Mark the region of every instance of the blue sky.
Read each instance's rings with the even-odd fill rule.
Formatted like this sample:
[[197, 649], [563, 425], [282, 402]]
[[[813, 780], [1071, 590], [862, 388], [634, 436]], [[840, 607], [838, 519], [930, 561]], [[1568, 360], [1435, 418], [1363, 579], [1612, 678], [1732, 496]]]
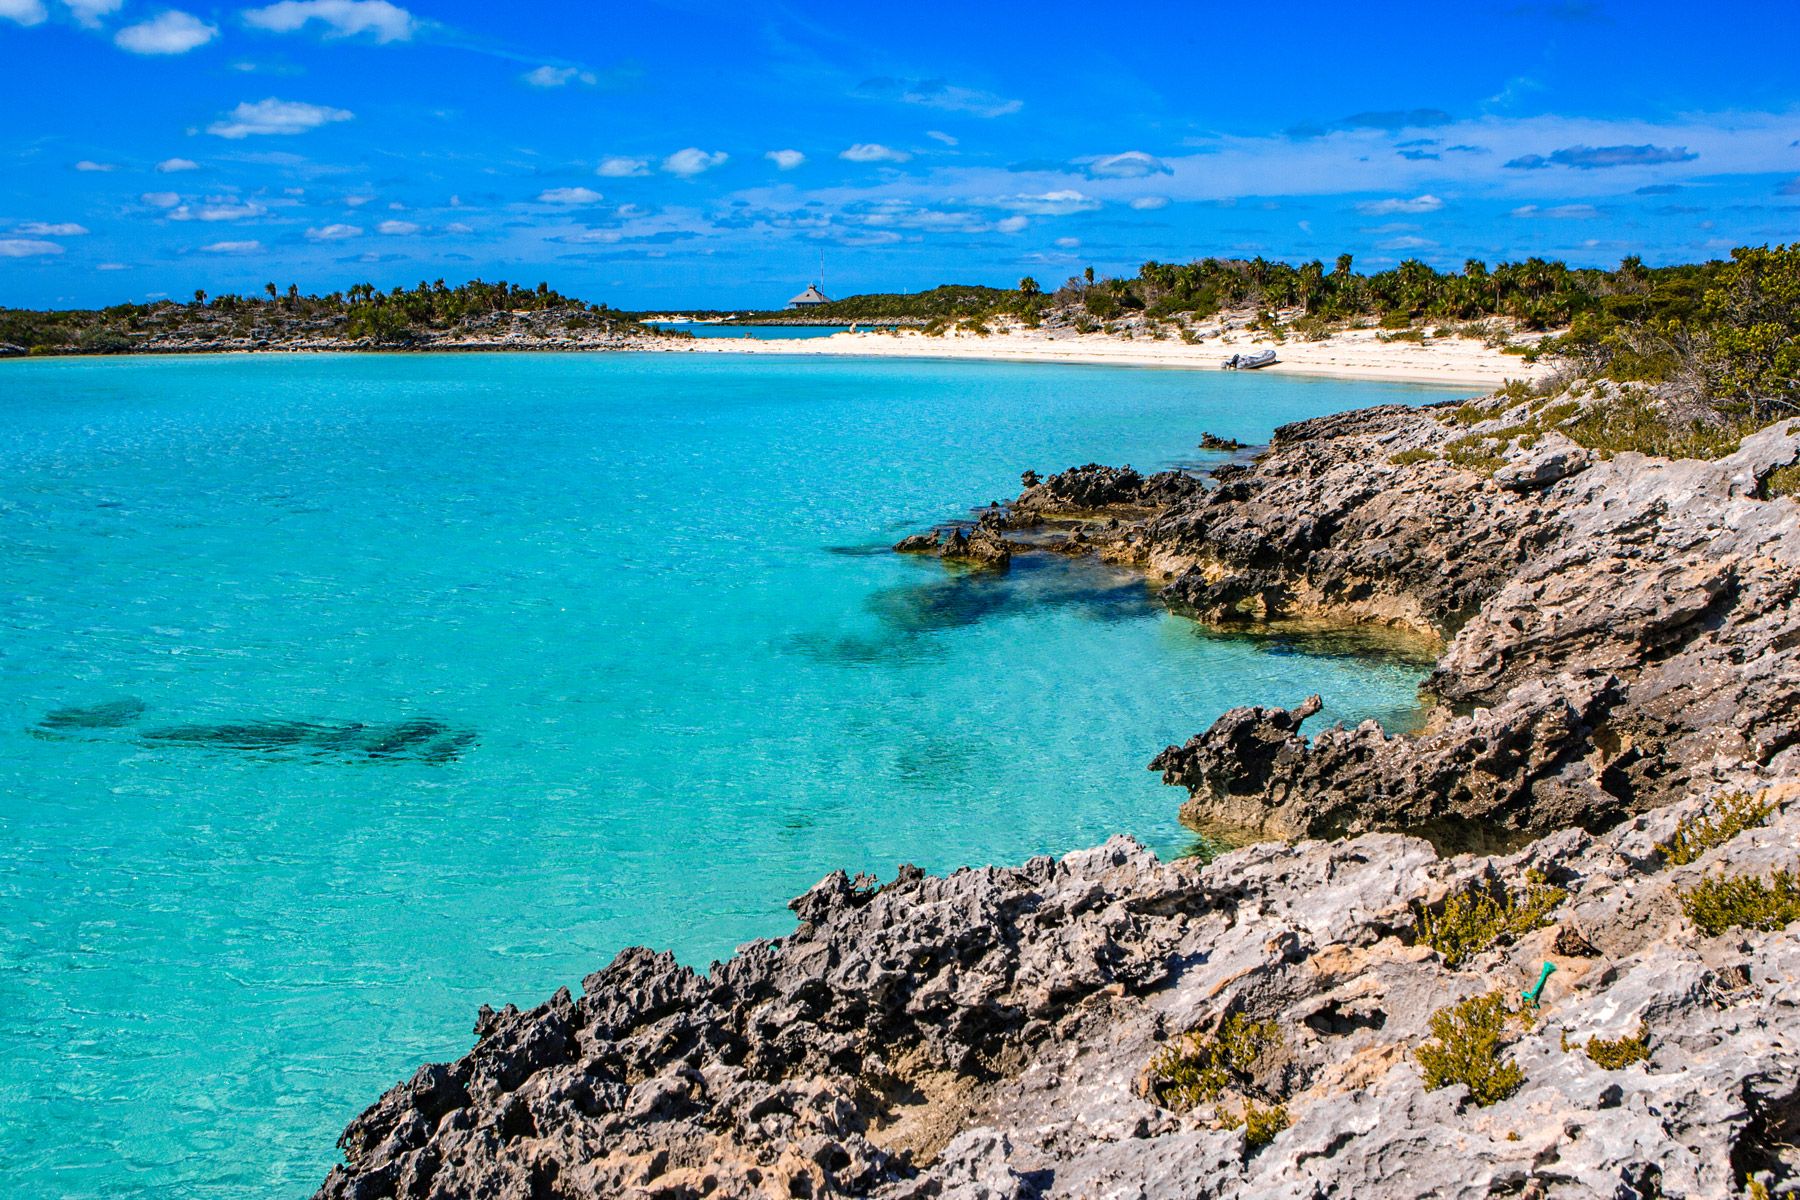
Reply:
[[1297, 260], [1349, 250], [1368, 268], [1416, 256], [1441, 266], [1538, 254], [1603, 265], [1635, 252], [1653, 263], [1718, 257], [1734, 245], [1800, 239], [1800, 5], [1781, 3], [1222, 4], [817, 4], [676, 2], [495, 4], [309, 0], [230, 6], [137, 0], [0, 0], [0, 305], [63, 306], [298, 283], [305, 291], [476, 277], [537, 283], [625, 307], [777, 305], [824, 266], [833, 294], [1036, 277], [1051, 285], [1091, 264], [1104, 273], [1134, 270], [1140, 260], [1255, 254]]

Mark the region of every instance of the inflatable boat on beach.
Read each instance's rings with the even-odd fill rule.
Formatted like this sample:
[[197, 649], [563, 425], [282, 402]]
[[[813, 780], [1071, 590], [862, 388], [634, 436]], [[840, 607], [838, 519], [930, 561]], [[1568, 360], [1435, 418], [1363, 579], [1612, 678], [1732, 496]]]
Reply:
[[1277, 354], [1272, 348], [1255, 354], [1235, 354], [1222, 362], [1222, 369], [1231, 370], [1252, 370], [1266, 367], [1277, 362]]

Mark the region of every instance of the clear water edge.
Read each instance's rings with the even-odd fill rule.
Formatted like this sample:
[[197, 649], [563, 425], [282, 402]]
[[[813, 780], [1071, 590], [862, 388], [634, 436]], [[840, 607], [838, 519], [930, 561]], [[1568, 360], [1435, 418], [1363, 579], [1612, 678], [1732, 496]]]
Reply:
[[[1142, 579], [1091, 563], [1027, 558], [1005, 577], [964, 574], [881, 551], [900, 535], [1016, 491], [1017, 472], [1087, 461], [1194, 462], [1201, 429], [1254, 442], [1299, 416], [1441, 393], [1392, 385], [1039, 365], [638, 355], [396, 356], [31, 361], [0, 369], [0, 848], [0, 1054], [0, 1181], [19, 1195], [305, 1195], [324, 1173], [343, 1122], [420, 1062], [461, 1054], [478, 1003], [535, 1003], [635, 942], [671, 947], [696, 964], [792, 926], [782, 904], [836, 866], [888, 876], [901, 860], [936, 870], [1065, 851], [1128, 831], [1166, 855], [1193, 848], [1146, 761], [1233, 704], [1327, 696], [1325, 719], [1412, 721], [1421, 666], [1410, 656], [1289, 632], [1223, 637], [1163, 611]], [[450, 762], [158, 743], [154, 727], [272, 719], [377, 724], [420, 716], [474, 731], [476, 744]], [[131, 696], [148, 708], [131, 726], [44, 736], [46, 712]]]

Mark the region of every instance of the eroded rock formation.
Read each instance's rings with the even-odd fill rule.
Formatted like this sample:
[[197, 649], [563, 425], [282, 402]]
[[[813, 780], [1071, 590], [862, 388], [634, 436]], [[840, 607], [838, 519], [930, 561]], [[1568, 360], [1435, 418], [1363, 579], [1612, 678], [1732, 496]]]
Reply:
[[[1736, 1194], [1749, 1172], [1777, 1182], [1800, 1171], [1787, 1137], [1800, 1107], [1800, 941], [1781, 931], [1705, 936], [1683, 917], [1677, 896], [1708, 871], [1764, 871], [1791, 863], [1800, 823], [1793, 807], [1685, 867], [1664, 867], [1655, 848], [1691, 804], [1637, 819], [1601, 837], [1569, 829], [1509, 857], [1441, 860], [1425, 841], [1384, 833], [1341, 842], [1255, 845], [1210, 864], [1162, 863], [1124, 838], [1065, 858], [930, 878], [908, 869], [886, 887], [836, 873], [793, 904], [802, 924], [787, 938], [754, 944], [704, 975], [638, 949], [532, 1011], [483, 1011], [467, 1058], [422, 1069], [351, 1124], [322, 1200], [387, 1197], [1023, 1197], [1610, 1196], [1719, 1197]], [[1432, 1014], [1465, 997], [1526, 989], [1554, 962], [1535, 1021], [1510, 1033], [1504, 1053], [1524, 1074], [1514, 1095], [1481, 1108], [1460, 1083], [1427, 1091], [1416, 1057]], [[1531, 871], [1568, 892], [1545, 925], [1452, 967], [1416, 939], [1420, 909], [1468, 887], [1519, 886]], [[1160, 1103], [1146, 1068], [1177, 1035], [1215, 1029], [1226, 1016], [1273, 1024], [1273, 1048], [1216, 1100], [1190, 1108]], [[1245, 1100], [1281, 1107], [1289, 1125], [1258, 1149], [1227, 1119]], [[1609, 1070], [1583, 1051], [1588, 1038], [1625, 1038], [1646, 1029], [1647, 1059]]]
[[1445, 420], [1445, 411], [1394, 408], [1346, 414], [1284, 428], [1253, 468], [1229, 473], [1203, 498], [1173, 505], [1145, 523], [1137, 542], [1143, 563], [1168, 577], [1167, 599], [1217, 623], [1305, 618], [1391, 623], [1440, 637], [1444, 648], [1424, 691], [1445, 704], [1421, 735], [1392, 737], [1371, 725], [1305, 737], [1279, 723], [1254, 736], [1281, 745], [1252, 768], [1236, 761], [1250, 723], [1275, 719], [1238, 709], [1199, 737], [1156, 758], [1167, 781], [1190, 787], [1189, 818], [1245, 824], [1283, 835], [1326, 834], [1466, 817], [1541, 832], [1573, 823], [1596, 827], [1679, 796], [1696, 784], [1792, 772], [1800, 759], [1800, 505], [1759, 498], [1759, 480], [1800, 456], [1800, 423], [1782, 422], [1746, 439], [1738, 453], [1716, 462], [1659, 460], [1625, 453], [1606, 462], [1553, 433], [1507, 449], [1492, 473], [1460, 468], [1435, 456], [1470, 430]]

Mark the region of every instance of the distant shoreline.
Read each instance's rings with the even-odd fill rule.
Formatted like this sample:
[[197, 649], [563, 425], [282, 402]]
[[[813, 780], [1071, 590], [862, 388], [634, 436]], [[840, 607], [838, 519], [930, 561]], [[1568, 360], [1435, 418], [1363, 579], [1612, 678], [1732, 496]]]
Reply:
[[1265, 370], [1280, 374], [1490, 389], [1513, 379], [1533, 381], [1552, 369], [1467, 338], [1383, 341], [1378, 330], [1342, 331], [1317, 341], [1224, 335], [1194, 341], [1127, 339], [1105, 334], [1052, 335], [1020, 329], [983, 336], [957, 331], [932, 336], [910, 331], [894, 333], [842, 333], [816, 338], [650, 338], [436, 343], [413, 347], [378, 347], [308, 341], [290, 345], [241, 346], [176, 345], [113, 353], [6, 356], [21, 361], [51, 359], [325, 354], [644, 353], [702, 353], [916, 360], [1051, 363], [1187, 370], [1217, 370], [1229, 355], [1274, 348], [1279, 362]]

